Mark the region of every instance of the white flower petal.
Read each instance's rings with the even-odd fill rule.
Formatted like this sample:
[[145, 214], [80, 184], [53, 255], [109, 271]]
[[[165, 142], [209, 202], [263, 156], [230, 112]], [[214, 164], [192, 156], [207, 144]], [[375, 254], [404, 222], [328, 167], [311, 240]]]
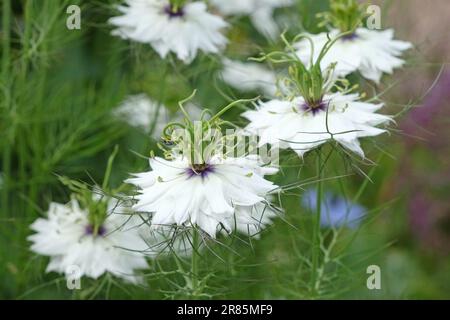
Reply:
[[[238, 206], [253, 206], [265, 201], [265, 196], [277, 186], [264, 178], [264, 174], [273, 174], [276, 169], [262, 167], [255, 156], [246, 158], [224, 158], [217, 156], [212, 157], [208, 162], [209, 167], [202, 173], [194, 174], [187, 160], [181, 156], [177, 156], [173, 161], [167, 161], [157, 158], [151, 161], [152, 175], [137, 174], [138, 178], [131, 178], [126, 181], [139, 187], [138, 203], [134, 206], [137, 210], [153, 212], [152, 225], [170, 225], [174, 224], [188, 227], [196, 225], [211, 236], [215, 236], [221, 225], [228, 226]], [[155, 181], [153, 176], [160, 177]], [[150, 176], [147, 182], [145, 176]]]
[[227, 27], [227, 23], [220, 17], [212, 14], [208, 12], [206, 4], [200, 1], [188, 2], [182, 7], [180, 16], [172, 16], [165, 11], [170, 5], [167, 0], [126, 0], [126, 6], [120, 6], [119, 9], [124, 15], [111, 18], [108, 22], [117, 28], [111, 34], [142, 43], [147, 43], [151, 45], [163, 59], [170, 52], [175, 53], [180, 60], [187, 64], [191, 62], [196, 56], [200, 50], [206, 53], [218, 53], [227, 44], [227, 39], [222, 35], [220, 31]]
[[[76, 199], [66, 205], [51, 203], [47, 219], [39, 218], [30, 226], [36, 232], [27, 239], [32, 242], [31, 251], [50, 257], [50, 261], [46, 271], [51, 272], [66, 273], [72, 268], [77, 268], [80, 272], [80, 276], [87, 276], [95, 279], [107, 272], [111, 273], [128, 281], [135, 282], [139, 279], [134, 274], [134, 270], [146, 268], [147, 264], [145, 257], [140, 251], [144, 251], [148, 246], [139, 234], [140, 219], [136, 216], [131, 216], [113, 213], [108, 216], [102, 226], [105, 230], [105, 234], [94, 236], [86, 231], [89, 226], [87, 210], [81, 209]], [[110, 200], [114, 203], [109, 203], [108, 207], [116, 209], [119, 205], [117, 200]]]
[[[349, 39], [339, 39], [331, 48], [322, 60], [321, 65], [323, 70], [333, 63], [337, 63], [335, 71], [336, 76], [342, 77], [359, 70], [364, 77], [377, 83], [379, 83], [383, 73], [391, 74], [395, 68], [399, 68], [404, 64], [403, 60], [399, 58], [403, 52], [412, 47], [410, 43], [401, 41], [393, 40], [394, 33], [392, 29], [381, 31], [358, 28], [355, 33], [356, 37]], [[293, 46], [298, 50], [297, 54], [302, 61], [306, 64], [310, 64], [311, 58], [316, 61], [322, 48], [328, 40], [327, 33], [322, 33], [315, 35], [310, 35], [314, 44], [314, 52], [311, 54], [311, 46], [309, 41], [303, 40]], [[336, 37], [340, 32], [335, 29], [329, 32], [331, 38]]]
[[221, 71], [221, 75], [224, 81], [231, 86], [241, 91], [259, 91], [270, 97], [274, 97], [277, 91], [276, 82], [276, 74], [259, 63], [247, 62], [246, 63], [227, 59], [223, 59], [223, 70]]
[[209, 0], [219, 11], [221, 13], [228, 16], [233, 15], [241, 16], [246, 15], [250, 16], [251, 21], [257, 30], [268, 38], [271, 39], [276, 39], [279, 35], [280, 32], [279, 27], [273, 17], [273, 13], [276, 8], [291, 6], [294, 2], [291, 0]]
[[246, 128], [248, 132], [260, 136], [261, 144], [284, 142], [279, 147], [284, 148], [290, 147], [302, 156], [307, 152], [333, 139], [347, 148], [363, 156], [364, 154], [358, 142], [358, 138], [378, 135], [386, 131], [375, 126], [391, 121], [391, 117], [374, 113], [383, 106], [358, 101], [358, 95], [344, 95], [340, 93], [325, 95], [323, 100], [327, 107], [314, 113], [304, 109], [305, 101], [300, 96], [292, 101], [272, 100], [268, 102], [260, 102], [255, 111], [247, 111], [242, 115], [251, 121]]

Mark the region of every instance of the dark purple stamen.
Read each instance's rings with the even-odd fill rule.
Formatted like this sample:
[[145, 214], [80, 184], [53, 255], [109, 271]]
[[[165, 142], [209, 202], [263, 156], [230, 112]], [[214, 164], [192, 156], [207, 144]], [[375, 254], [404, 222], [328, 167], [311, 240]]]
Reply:
[[344, 41], [351, 41], [356, 39], [360, 37], [354, 32], [354, 33], [349, 34], [344, 36], [341, 38], [343, 42]]
[[[86, 235], [94, 235], [94, 226], [90, 224], [85, 227], [85, 231]], [[106, 229], [102, 226], [100, 226], [97, 231], [97, 235], [102, 236], [104, 236], [106, 233]]]
[[183, 17], [184, 15], [184, 11], [182, 7], [176, 8], [176, 9], [170, 4], [164, 8], [164, 12], [171, 18], [176, 18]]
[[327, 107], [327, 105], [325, 102], [321, 101], [320, 102], [312, 104], [306, 102], [301, 105], [301, 109], [306, 112], [311, 112], [313, 115], [314, 116], [320, 112], [322, 111], [326, 111]]
[[204, 178], [210, 173], [214, 172], [214, 166], [207, 164], [196, 164], [191, 167], [187, 169], [187, 173], [189, 177], [190, 178], [194, 176], [199, 176], [203, 178]]

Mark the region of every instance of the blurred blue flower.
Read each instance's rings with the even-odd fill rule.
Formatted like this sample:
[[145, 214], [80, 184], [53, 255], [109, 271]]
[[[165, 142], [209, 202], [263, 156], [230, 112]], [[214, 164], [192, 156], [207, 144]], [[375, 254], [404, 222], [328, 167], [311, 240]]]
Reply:
[[[358, 227], [367, 210], [363, 206], [353, 203], [352, 203], [343, 197], [338, 196], [330, 192], [324, 192], [321, 207], [321, 227], [334, 227], [336, 228], [345, 226], [354, 229]], [[317, 189], [308, 189], [304, 194], [302, 200], [302, 205], [307, 209], [314, 213], [317, 209]]]

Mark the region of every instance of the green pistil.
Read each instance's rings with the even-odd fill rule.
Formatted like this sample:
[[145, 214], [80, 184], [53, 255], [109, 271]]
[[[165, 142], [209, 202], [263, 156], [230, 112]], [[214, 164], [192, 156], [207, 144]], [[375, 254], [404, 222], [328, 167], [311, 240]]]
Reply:
[[330, 0], [330, 7], [329, 11], [321, 13], [317, 16], [322, 19], [321, 27], [322, 26], [330, 25], [338, 29], [343, 33], [352, 32], [357, 28], [362, 25], [363, 21], [368, 17], [367, 8], [367, 4], [361, 4], [356, 0]]
[[173, 13], [178, 13], [178, 11], [182, 9], [182, 8], [185, 4], [188, 1], [184, 0], [169, 0], [169, 4]]
[[224, 146], [224, 142], [227, 137], [221, 134], [223, 125], [229, 125], [230, 123], [221, 119], [223, 114], [235, 106], [249, 102], [255, 101], [257, 99], [243, 99], [232, 102], [213, 115], [207, 108], [203, 111], [199, 121], [193, 121], [185, 109], [184, 104], [190, 100], [195, 96], [196, 90], [189, 97], [179, 102], [178, 104], [181, 111], [185, 116], [182, 122], [173, 122], [168, 124], [163, 131], [163, 138], [165, 146], [159, 145], [159, 148], [163, 150], [167, 158], [172, 157], [172, 151], [181, 152], [187, 157], [191, 167], [195, 171], [204, 171], [203, 166], [207, 166], [208, 160], [216, 151], [220, 151]]

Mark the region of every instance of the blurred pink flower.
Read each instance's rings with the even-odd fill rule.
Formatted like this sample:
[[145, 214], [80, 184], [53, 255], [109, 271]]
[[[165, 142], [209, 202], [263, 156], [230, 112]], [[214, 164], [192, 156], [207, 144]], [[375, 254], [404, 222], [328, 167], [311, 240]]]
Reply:
[[425, 99], [423, 105], [412, 110], [406, 120], [400, 126], [407, 135], [404, 140], [406, 149], [400, 162], [402, 165], [400, 171], [400, 190], [408, 190], [408, 205], [411, 229], [416, 237], [421, 241], [425, 248], [436, 248], [439, 252], [446, 253], [450, 252], [450, 231], [448, 227], [450, 220], [450, 205], [447, 195], [450, 184], [450, 167], [449, 163], [450, 155], [450, 133], [448, 122], [450, 115], [450, 70], [446, 69], [442, 74], [436, 84]]

